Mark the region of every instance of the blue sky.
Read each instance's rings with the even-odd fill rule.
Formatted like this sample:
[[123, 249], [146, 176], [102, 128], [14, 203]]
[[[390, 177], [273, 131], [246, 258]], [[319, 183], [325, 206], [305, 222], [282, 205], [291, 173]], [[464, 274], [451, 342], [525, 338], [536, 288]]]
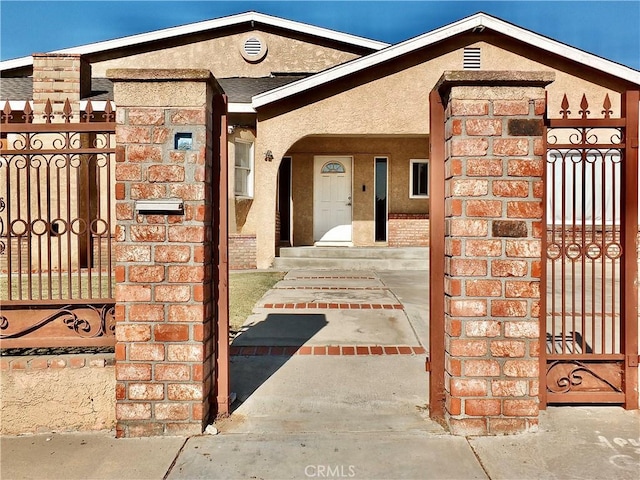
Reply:
[[416, 0], [412, 1], [252, 1], [248, 0], [170, 1], [155, 0], [143, 1], [60, 1], [0, 0], [0, 56], [3, 60], [125, 36], [253, 10], [391, 43], [395, 43], [444, 25], [479, 11], [483, 11], [520, 26], [633, 68], [640, 69], [640, 0], [606, 1], [572, 0], [550, 1], [467, 1], [459, 0], [437, 1]]

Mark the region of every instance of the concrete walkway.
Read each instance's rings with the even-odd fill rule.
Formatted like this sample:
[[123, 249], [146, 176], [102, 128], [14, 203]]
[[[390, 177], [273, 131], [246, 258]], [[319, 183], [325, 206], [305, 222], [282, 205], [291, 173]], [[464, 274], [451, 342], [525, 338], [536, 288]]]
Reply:
[[452, 437], [429, 419], [427, 409], [428, 376], [424, 370], [425, 348], [428, 343], [427, 272], [357, 272], [295, 271], [265, 295], [233, 344], [231, 364], [232, 389], [238, 396], [232, 416], [216, 425], [221, 433], [187, 438], [113, 439], [113, 433], [61, 434], [1, 438], [0, 478], [57, 478], [283, 479], [287, 478], [444, 479], [490, 478], [495, 479], [563, 478], [580, 479], [635, 479], [640, 478], [640, 414], [613, 407], [577, 407], [553, 408], [541, 413], [539, 433], [517, 436], [474, 438]]
[[232, 389], [237, 395], [233, 416], [218, 426], [224, 434], [272, 434], [358, 432], [374, 431], [387, 432], [404, 432], [424, 429], [428, 394], [428, 376], [425, 370], [426, 351], [408, 318], [399, 299], [377, 274], [370, 272], [312, 271], [295, 271], [290, 273], [261, 299], [232, 345], [231, 369]]

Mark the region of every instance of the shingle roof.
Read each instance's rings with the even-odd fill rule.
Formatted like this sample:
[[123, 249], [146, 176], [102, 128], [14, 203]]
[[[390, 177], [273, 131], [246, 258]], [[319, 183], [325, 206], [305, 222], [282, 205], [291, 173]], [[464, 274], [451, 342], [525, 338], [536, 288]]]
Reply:
[[19, 77], [17, 78], [0, 78], [0, 100], [6, 101], [9, 100], [23, 100], [32, 99], [32, 78], [27, 78]]
[[[241, 77], [223, 78], [218, 80], [228, 97], [230, 103], [251, 103], [252, 96], [277, 88], [306, 77], [303, 73], [294, 75], [280, 75], [268, 77], [252, 78]], [[16, 77], [14, 78], [0, 78], [0, 101], [23, 101], [32, 99], [33, 81], [32, 77]], [[106, 78], [92, 78], [92, 93], [82, 100], [100, 101], [113, 100], [113, 82]]]
[[307, 75], [289, 75], [266, 77], [254, 78], [238, 77], [217, 79], [219, 83], [228, 97], [230, 103], [251, 103], [251, 98], [255, 95], [283, 86], [306, 77]]
[[[9, 78], [0, 78], [0, 101], [19, 101], [32, 100], [33, 81], [33, 77], [13, 77]], [[92, 93], [82, 100], [103, 101], [113, 99], [113, 84], [109, 79], [103, 78], [92, 78]]]

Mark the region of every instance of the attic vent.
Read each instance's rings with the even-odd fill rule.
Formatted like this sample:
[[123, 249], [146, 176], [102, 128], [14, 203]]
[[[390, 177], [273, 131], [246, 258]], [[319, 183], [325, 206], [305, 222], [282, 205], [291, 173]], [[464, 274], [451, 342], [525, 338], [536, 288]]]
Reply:
[[244, 50], [247, 55], [251, 57], [257, 57], [260, 53], [262, 49], [262, 44], [259, 39], [255, 38], [256, 37], [251, 37], [245, 41], [244, 46]]
[[251, 63], [256, 63], [261, 61], [266, 56], [267, 50], [267, 46], [265, 41], [262, 36], [254, 32], [244, 38], [240, 46], [240, 52], [245, 60]]
[[481, 67], [481, 49], [478, 47], [464, 47], [463, 62], [463, 70], [479, 70]]

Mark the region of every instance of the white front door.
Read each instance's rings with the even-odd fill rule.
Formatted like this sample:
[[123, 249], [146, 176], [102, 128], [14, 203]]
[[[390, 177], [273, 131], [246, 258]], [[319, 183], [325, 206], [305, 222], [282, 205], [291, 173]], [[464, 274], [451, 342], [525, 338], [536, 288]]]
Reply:
[[351, 179], [352, 157], [335, 157], [321, 156], [315, 157], [314, 170], [314, 240], [319, 244], [343, 244], [352, 242], [352, 188]]

